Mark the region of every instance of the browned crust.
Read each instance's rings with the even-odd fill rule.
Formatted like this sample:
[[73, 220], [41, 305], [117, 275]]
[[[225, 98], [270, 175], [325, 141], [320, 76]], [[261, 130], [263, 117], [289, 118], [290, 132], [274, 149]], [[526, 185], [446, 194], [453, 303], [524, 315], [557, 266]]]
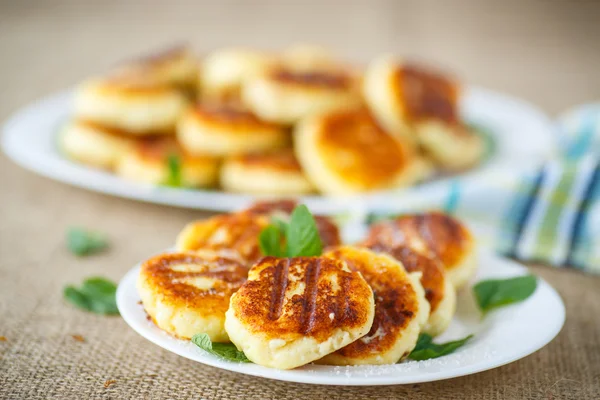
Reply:
[[279, 68], [274, 70], [269, 74], [269, 78], [277, 82], [288, 85], [320, 89], [349, 90], [353, 88], [354, 83], [352, 78], [347, 74], [341, 72], [327, 71], [296, 71]]
[[302, 169], [292, 150], [286, 149], [275, 153], [259, 154], [244, 154], [231, 157], [233, 161], [249, 168], [254, 167], [267, 168], [273, 170], [288, 172], [302, 173]]
[[375, 314], [373, 324], [366, 337], [375, 336], [367, 342], [358, 340], [337, 351], [340, 355], [351, 358], [367, 358], [377, 354], [385, 353], [392, 348], [417, 311], [419, 306], [417, 296], [407, 277], [403, 279], [388, 269], [384, 263], [375, 262], [367, 255], [368, 251], [355, 255], [341, 248], [327, 253], [326, 256], [345, 261], [352, 270], [360, 272], [372, 289], [375, 297]]
[[265, 132], [279, 131], [281, 128], [277, 125], [260, 119], [251, 112], [231, 104], [225, 104], [221, 102], [209, 102], [198, 105], [189, 111], [191, 116], [200, 123], [204, 124], [221, 125], [225, 125], [228, 131], [244, 133], [251, 129], [258, 129]]
[[459, 96], [459, 88], [452, 80], [442, 75], [415, 64], [407, 64], [397, 69], [394, 82], [397, 98], [404, 108], [406, 117], [409, 121], [418, 121], [430, 119], [435, 119], [454, 124], [459, 122], [458, 100]]
[[[236, 260], [216, 255], [212, 257], [202, 256], [191, 253], [175, 253], [173, 254], [164, 254], [151, 258], [142, 264], [141, 274], [149, 287], [161, 294], [161, 301], [168, 304], [200, 309], [204, 312], [211, 314], [225, 313], [228, 308], [230, 296], [245, 282], [248, 269]], [[202, 277], [216, 279], [213, 288], [204, 290], [183, 282], [187, 278], [195, 278]], [[195, 266], [195, 271], [175, 271], [171, 267], [182, 264], [189, 264]]]
[[408, 150], [400, 141], [384, 131], [366, 111], [349, 111], [329, 114], [320, 119], [317, 136], [317, 149], [330, 169], [347, 181], [352, 182], [363, 188], [374, 188], [384, 186], [394, 179], [407, 164]]
[[[282, 200], [257, 202], [243, 212], [254, 214], [272, 215], [278, 212], [290, 215], [297, 205], [297, 201], [289, 199]], [[338, 226], [329, 217], [316, 215], [314, 218], [324, 248], [341, 245], [341, 240], [340, 234]]]
[[[264, 215], [257, 215], [246, 213], [234, 213], [230, 214], [219, 215], [206, 220], [200, 221], [193, 226], [193, 231], [189, 234], [193, 239], [188, 244], [187, 250], [209, 249], [214, 250], [231, 250], [236, 252], [248, 265], [252, 265], [256, 261], [262, 257], [258, 241], [259, 234], [270, 222], [269, 218]], [[216, 242], [214, 238], [218, 231], [226, 234], [224, 240]]]
[[391, 247], [375, 242], [367, 243], [362, 244], [374, 251], [384, 253], [389, 255], [401, 262], [407, 272], [422, 272], [420, 280], [425, 292], [425, 296], [429, 303], [432, 314], [437, 308], [445, 294], [445, 278], [442, 263], [436, 258], [417, 251], [407, 246], [397, 246]]
[[[237, 317], [249, 331], [263, 334], [270, 338], [289, 340], [305, 337], [313, 337], [318, 343], [328, 339], [336, 329], [353, 330], [369, 323], [369, 303], [366, 299], [373, 295], [371, 290], [358, 273], [343, 270], [343, 262], [326, 257], [305, 257], [286, 259], [271, 257], [265, 257], [252, 268], [249, 276], [258, 275], [256, 279], [250, 279], [241, 287], [231, 303], [231, 307]], [[305, 285], [304, 291], [287, 299], [286, 292], [293, 289], [299, 282]], [[340, 289], [336, 292], [330, 280], [335, 276]]]
[[452, 269], [459, 265], [461, 261], [472, 248], [473, 239], [469, 231], [461, 222], [450, 216], [440, 212], [430, 212], [424, 214], [400, 216], [392, 220], [386, 221], [373, 225], [370, 230], [366, 241], [390, 247], [404, 245], [414, 248], [418, 251], [425, 251], [439, 259], [446, 269]]

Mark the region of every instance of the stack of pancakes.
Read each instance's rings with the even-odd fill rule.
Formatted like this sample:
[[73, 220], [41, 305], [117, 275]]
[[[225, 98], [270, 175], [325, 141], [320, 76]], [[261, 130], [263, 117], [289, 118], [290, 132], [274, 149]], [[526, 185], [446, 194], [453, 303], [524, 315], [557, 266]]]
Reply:
[[476, 264], [474, 239], [468, 229], [454, 218], [435, 212], [422, 215], [407, 215], [373, 225], [364, 240], [352, 246], [342, 245], [337, 226], [327, 217], [314, 217], [325, 250], [320, 257], [281, 258], [261, 255], [258, 234], [275, 218], [286, 221], [295, 205], [293, 201], [257, 203], [246, 210], [191, 223], [177, 236], [176, 252], [156, 256], [143, 263], [137, 286], [145, 310], [158, 327], [179, 338], [188, 339], [199, 333], [206, 333], [215, 342], [233, 342], [252, 362], [273, 368], [290, 369], [313, 362], [332, 365], [389, 364], [401, 361], [411, 352], [421, 332], [436, 336], [447, 328], [455, 312], [456, 290], [474, 274]]
[[61, 131], [60, 147], [68, 157], [79, 162], [113, 171], [124, 178], [155, 184], [165, 184], [172, 172], [167, 161], [176, 157], [181, 185], [187, 187], [221, 187], [225, 191], [286, 196], [317, 192], [335, 196], [410, 185], [429, 177], [437, 171], [451, 171], [471, 167], [479, 161], [483, 152], [483, 142], [459, 118], [460, 87], [455, 81], [436, 72], [388, 57], [379, 57], [362, 70], [336, 60], [326, 50], [311, 46], [296, 46], [279, 53], [269, 53], [246, 49], [221, 49], [198, 59], [184, 46], [126, 63], [104, 76], [89, 79], [77, 88], [72, 118]]

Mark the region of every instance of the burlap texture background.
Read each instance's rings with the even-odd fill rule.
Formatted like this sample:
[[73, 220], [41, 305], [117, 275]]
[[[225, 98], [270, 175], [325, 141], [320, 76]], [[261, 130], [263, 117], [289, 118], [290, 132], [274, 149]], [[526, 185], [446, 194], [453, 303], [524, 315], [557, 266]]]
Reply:
[[[256, 399], [379, 399], [394, 398], [427, 399], [600, 399], [600, 280], [573, 272], [533, 266], [533, 270], [557, 288], [567, 305], [567, 326], [548, 347], [522, 360], [497, 369], [467, 377], [434, 383], [389, 387], [326, 387], [284, 383], [226, 372], [189, 361], [154, 346], [133, 332], [119, 317], [101, 317], [81, 312], [64, 303], [60, 292], [67, 283], [79, 283], [85, 276], [100, 275], [117, 280], [136, 262], [172, 244], [175, 235], [187, 221], [207, 214], [126, 201], [76, 189], [38, 177], [0, 158], [0, 335], [7, 339], [0, 342], [0, 399], [88, 398], [133, 399], [151, 398]], [[39, 96], [61, 89], [134, 53], [186, 38], [203, 50], [222, 45], [243, 43], [274, 47], [301, 40], [310, 40], [334, 46], [347, 55], [360, 60], [387, 49], [427, 56], [458, 69], [473, 82], [516, 93], [540, 104], [551, 113], [573, 104], [587, 101], [600, 94], [600, 54], [598, 50], [600, 3], [580, 1], [524, 2], [444, 2], [443, 10], [429, 2], [301, 2], [282, 4], [271, 2], [225, 4], [221, 2], [182, 2], [178, 4], [100, 2], [96, 4], [0, 1], [0, 119]], [[109, 252], [81, 260], [74, 257], [65, 248], [64, 235], [70, 225], [82, 225], [108, 233], [112, 246]], [[71, 335], [83, 335], [85, 342], [76, 341]], [[105, 389], [106, 380], [116, 381]]]

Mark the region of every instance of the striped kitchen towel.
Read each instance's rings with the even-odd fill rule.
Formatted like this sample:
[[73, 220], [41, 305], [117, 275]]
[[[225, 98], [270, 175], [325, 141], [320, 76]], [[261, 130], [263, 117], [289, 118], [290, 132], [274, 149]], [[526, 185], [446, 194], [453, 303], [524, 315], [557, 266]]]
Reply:
[[[469, 222], [482, 242], [496, 249], [499, 253], [525, 261], [546, 263], [554, 266], [575, 268], [600, 275], [600, 103], [582, 107], [567, 113], [558, 121], [560, 156], [548, 162], [536, 171], [526, 171], [490, 178], [493, 183], [480, 190], [468, 188], [458, 181], [449, 184], [446, 199], [417, 207], [422, 209], [442, 208]], [[415, 207], [410, 207], [405, 211], [414, 211]]]

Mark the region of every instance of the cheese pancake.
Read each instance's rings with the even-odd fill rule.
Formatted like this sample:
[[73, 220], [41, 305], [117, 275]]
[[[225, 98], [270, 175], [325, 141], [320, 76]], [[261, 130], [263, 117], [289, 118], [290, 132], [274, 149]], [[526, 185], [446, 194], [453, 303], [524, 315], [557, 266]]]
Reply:
[[403, 245], [392, 247], [388, 247], [376, 242], [365, 242], [361, 244], [374, 251], [384, 253], [389, 255], [401, 262], [408, 273], [417, 272], [421, 273], [420, 281], [425, 291], [425, 297], [430, 306], [430, 313], [426, 324], [422, 328], [423, 332], [435, 336], [441, 334], [449, 325], [455, 312], [456, 304], [456, 297], [455, 290], [449, 279], [446, 278], [443, 265], [437, 258], [415, 250], [416, 249]]
[[254, 363], [272, 368], [291, 369], [314, 361], [347, 345], [367, 333], [373, 324], [374, 310], [373, 292], [360, 274], [350, 270], [344, 261], [323, 257], [313, 257], [285, 258], [265, 257], [250, 270], [247, 281], [231, 299], [226, 318], [225, 327], [232, 342]]
[[322, 256], [344, 261], [351, 269], [360, 273], [371, 287], [375, 296], [375, 315], [372, 327], [366, 335], [337, 351], [323, 358], [318, 363], [340, 365], [380, 364], [391, 364], [396, 363], [408, 355], [416, 345], [421, 326], [426, 323], [429, 313], [429, 305], [425, 298], [425, 293], [419, 281], [419, 274], [411, 274], [406, 272], [401, 263], [386, 254], [378, 254], [365, 248], [344, 246], [328, 252]]
[[453, 170], [466, 168], [478, 162], [484, 153], [484, 144], [480, 137], [469, 130], [460, 119], [459, 104], [461, 89], [455, 80], [420, 65], [400, 62], [386, 55], [373, 61], [367, 70], [363, 90], [366, 102], [380, 123], [390, 131], [415, 144], [419, 144], [441, 167]]
[[203, 100], [228, 98], [239, 96], [240, 87], [246, 80], [265, 73], [277, 63], [276, 57], [270, 53], [242, 48], [229, 48], [215, 51], [207, 55], [203, 60], [200, 72], [200, 83], [201, 97]]
[[228, 214], [218, 215], [207, 219], [193, 222], [187, 225], [179, 234], [176, 241], [176, 250], [181, 251], [195, 251], [203, 249], [210, 249], [220, 251], [229, 251], [232, 257], [236, 257], [242, 260], [248, 267], [262, 257], [258, 239], [261, 231], [270, 224], [270, 217], [266, 215], [258, 215], [239, 212]]
[[259, 153], [276, 150], [289, 145], [290, 139], [289, 133], [280, 126], [261, 120], [250, 112], [234, 106], [213, 103], [200, 105], [189, 109], [182, 117], [177, 126], [177, 137], [183, 147], [191, 154], [208, 154], [218, 156], [222, 156], [253, 153]]
[[298, 125], [294, 134], [296, 156], [308, 177], [319, 190], [325, 194], [342, 195], [389, 188], [411, 184], [422, 178], [424, 174], [421, 164], [415, 164], [417, 159], [411, 148], [400, 140], [381, 129], [366, 111], [347, 111], [318, 115], [305, 120]]
[[[279, 200], [275, 201], [267, 201], [257, 202], [243, 212], [254, 214], [263, 214], [272, 217], [276, 217], [287, 222], [291, 213], [298, 204], [296, 200]], [[313, 215], [324, 250], [328, 247], [337, 246], [341, 244], [341, 239], [339, 229], [335, 222], [330, 217], [318, 215]]]
[[221, 172], [221, 186], [226, 190], [231, 192], [248, 193], [268, 195], [293, 195], [310, 193], [314, 191], [314, 187], [306, 178], [292, 150], [286, 149], [274, 153], [258, 154], [250, 154], [234, 156], [225, 159]]
[[229, 342], [228, 336], [224, 328], [225, 313], [229, 306], [229, 298], [245, 282], [248, 270], [236, 260], [216, 253], [206, 251], [199, 253], [172, 253], [155, 256], [142, 264], [137, 286], [145, 310], [158, 327], [179, 338], [188, 339], [198, 333], [207, 333], [214, 342]]
[[128, 74], [121, 74], [113, 76], [90, 79], [79, 86], [76, 90], [74, 104], [74, 113], [76, 118], [83, 119], [112, 128], [120, 129], [129, 133], [133, 136], [170, 133], [174, 131], [176, 121], [187, 106], [187, 101], [184, 95], [168, 85], [159, 83], [145, 76]]
[[474, 237], [466, 226], [451, 216], [438, 212], [430, 212], [425, 214], [415, 215], [406, 215], [378, 223], [372, 226], [367, 237], [366, 242], [375, 242], [385, 246], [392, 247], [400, 245], [405, 245], [438, 258], [444, 267], [446, 275], [452, 284], [457, 288], [463, 286], [474, 274], [477, 266], [476, 255], [476, 245]]
[[196, 86], [199, 63], [187, 46], [175, 46], [147, 56], [134, 60], [119, 68], [119, 72], [125, 74], [138, 74], [146, 76], [150, 79], [162, 84], [166, 84], [185, 91], [188, 93], [195, 91]]
[[283, 124], [291, 125], [306, 117], [314, 114], [339, 110], [355, 109], [361, 105], [361, 101], [356, 78], [344, 72], [320, 71], [299, 71], [283, 68], [276, 68], [261, 76], [258, 76], [245, 82], [242, 88], [242, 101], [256, 114], [263, 119]]
[[[219, 164], [218, 159], [210, 156], [193, 156], [182, 150], [173, 137], [156, 137], [150, 138], [138, 139], [134, 147], [121, 157], [116, 166], [116, 174], [126, 179], [158, 185], [169, 184], [170, 174], [178, 173], [180, 180], [179, 184], [183, 187], [210, 187], [215, 185], [217, 181]], [[177, 171], [172, 171], [173, 166], [168, 165], [173, 161], [177, 163]]]
[[281, 63], [288, 69], [299, 72], [322, 71], [341, 72], [344, 67], [336, 60], [331, 52], [327, 49], [317, 45], [305, 44], [295, 44], [285, 49], [282, 54], [281, 59]]
[[85, 164], [110, 170], [114, 168], [122, 156], [135, 146], [135, 140], [127, 133], [117, 129], [109, 128], [88, 121], [75, 119], [67, 123], [65, 127], [61, 130], [59, 137], [59, 147], [69, 158]]

